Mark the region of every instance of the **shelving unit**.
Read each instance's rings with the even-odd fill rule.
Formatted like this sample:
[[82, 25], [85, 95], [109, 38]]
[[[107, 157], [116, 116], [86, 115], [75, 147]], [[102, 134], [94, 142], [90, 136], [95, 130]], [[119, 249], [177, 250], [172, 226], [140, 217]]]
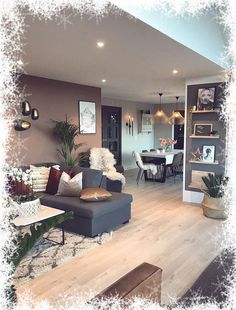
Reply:
[[216, 159], [215, 161], [211, 163], [209, 162], [197, 161], [193, 160], [189, 160], [189, 163], [197, 164], [201, 164], [214, 165], [218, 165], [219, 163]]
[[191, 111], [192, 114], [197, 114], [212, 113], [218, 113], [221, 111], [218, 109], [214, 110], [210, 110], [198, 111]]
[[209, 136], [204, 136], [190, 135], [189, 138], [193, 138], [197, 139], [195, 138], [200, 139], [218, 139], [221, 137], [219, 135]]

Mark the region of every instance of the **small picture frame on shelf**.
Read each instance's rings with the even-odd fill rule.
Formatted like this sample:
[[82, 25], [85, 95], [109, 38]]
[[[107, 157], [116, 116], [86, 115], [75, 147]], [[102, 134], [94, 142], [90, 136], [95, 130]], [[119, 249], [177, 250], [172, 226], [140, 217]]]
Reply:
[[210, 163], [214, 163], [215, 157], [215, 146], [203, 145], [202, 160], [204, 162]]
[[200, 88], [198, 89], [197, 106], [197, 111], [207, 111], [214, 110], [215, 98], [215, 87], [211, 87], [209, 88]]
[[197, 136], [210, 136], [211, 133], [213, 128], [213, 124], [194, 124], [194, 135]]

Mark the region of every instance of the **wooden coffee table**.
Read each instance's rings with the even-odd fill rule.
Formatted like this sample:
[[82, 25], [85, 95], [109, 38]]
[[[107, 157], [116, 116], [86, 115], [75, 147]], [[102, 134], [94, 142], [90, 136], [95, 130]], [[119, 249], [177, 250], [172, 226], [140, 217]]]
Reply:
[[[53, 208], [43, 205], [41, 205], [38, 213], [34, 215], [27, 217], [17, 217], [11, 222], [15, 225], [14, 226], [20, 229], [32, 225], [42, 222], [50, 218], [52, 218], [65, 213], [65, 211], [59, 209]], [[44, 238], [58, 244], [64, 245], [65, 239], [65, 235], [63, 222], [59, 225], [61, 225], [62, 233], [62, 242], [59, 243], [53, 240], [46, 238]]]

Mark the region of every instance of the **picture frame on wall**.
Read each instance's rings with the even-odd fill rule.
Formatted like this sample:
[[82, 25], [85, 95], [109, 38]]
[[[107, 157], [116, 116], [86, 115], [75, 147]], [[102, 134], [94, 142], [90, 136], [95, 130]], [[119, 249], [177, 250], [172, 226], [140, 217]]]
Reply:
[[194, 135], [197, 136], [210, 136], [211, 133], [213, 128], [213, 124], [202, 124], [198, 123], [200, 124], [194, 124]]
[[96, 134], [96, 104], [95, 102], [85, 101], [79, 101], [79, 128], [80, 134]]
[[203, 145], [202, 160], [203, 162], [214, 163], [215, 159], [215, 146]]
[[198, 89], [197, 106], [196, 105], [197, 111], [207, 111], [214, 110], [215, 104], [215, 87], [211, 87], [209, 88], [200, 88]]

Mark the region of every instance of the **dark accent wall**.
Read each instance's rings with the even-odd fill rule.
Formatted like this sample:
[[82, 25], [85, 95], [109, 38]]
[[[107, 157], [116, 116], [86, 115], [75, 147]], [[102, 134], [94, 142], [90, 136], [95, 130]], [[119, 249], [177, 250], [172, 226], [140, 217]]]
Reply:
[[[215, 106], [219, 107], [223, 100], [223, 91], [224, 83], [209, 83], [207, 84], [191, 85], [187, 87], [187, 117], [186, 140], [186, 154], [185, 185], [185, 189], [191, 191], [201, 191], [197, 189], [190, 188], [189, 185], [191, 181], [191, 171], [194, 170], [214, 172], [216, 174], [224, 173], [225, 167], [225, 141], [226, 131], [224, 122], [219, 119], [219, 113], [191, 114], [192, 107], [197, 104], [198, 89], [201, 88], [215, 87]], [[195, 152], [198, 147], [202, 150], [203, 145], [215, 145], [215, 160], [219, 161], [219, 165], [188, 163], [191, 158], [191, 152]], [[201, 139], [189, 138], [193, 133], [195, 123], [200, 123], [204, 124], [211, 123], [213, 124], [213, 130], [217, 130], [220, 137], [219, 139], [213, 139], [205, 138]]]
[[78, 100], [92, 101], [96, 103], [96, 134], [79, 135], [77, 141], [78, 143], [83, 142], [87, 144], [80, 150], [85, 150], [91, 147], [101, 147], [101, 88], [82, 85], [28, 75], [23, 75], [21, 78], [21, 84], [25, 89], [26, 96], [25, 99], [29, 101], [32, 107], [37, 108], [40, 116], [38, 120], [34, 121], [31, 121], [31, 127], [28, 131], [14, 133], [14, 144], [17, 139], [21, 139], [23, 147], [20, 156], [20, 162], [23, 164], [37, 163], [41, 162], [54, 161], [58, 162], [59, 159], [57, 151], [58, 144], [53, 135], [53, 124], [52, 120], [65, 120], [67, 114], [68, 120], [69, 120], [78, 125]]

